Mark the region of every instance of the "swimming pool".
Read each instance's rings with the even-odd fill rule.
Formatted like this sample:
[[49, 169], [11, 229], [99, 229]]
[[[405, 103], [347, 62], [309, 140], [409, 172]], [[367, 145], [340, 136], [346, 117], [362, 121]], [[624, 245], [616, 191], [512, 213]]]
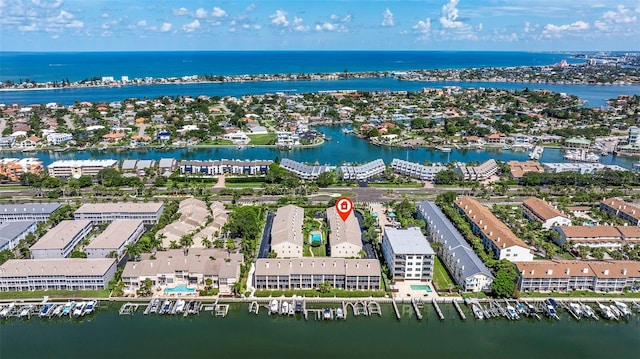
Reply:
[[413, 290], [424, 290], [428, 293], [431, 293], [432, 291], [431, 287], [428, 285], [410, 285], [410, 288]]
[[321, 234], [316, 232], [317, 233], [312, 233], [310, 234], [311, 240], [311, 242], [321, 242], [322, 240]]
[[171, 288], [165, 288], [164, 291], [166, 293], [195, 293], [196, 290], [193, 288], [189, 288], [185, 285], [178, 285], [178, 286]]

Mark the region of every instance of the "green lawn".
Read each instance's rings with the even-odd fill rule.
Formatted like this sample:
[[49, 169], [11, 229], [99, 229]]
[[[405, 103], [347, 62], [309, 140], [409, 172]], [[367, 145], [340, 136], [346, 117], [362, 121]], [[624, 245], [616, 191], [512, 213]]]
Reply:
[[223, 145], [233, 145], [233, 143], [231, 140], [223, 139], [215, 139], [217, 140], [213, 140], [203, 141], [198, 144], [201, 145], [205, 146], [210, 145], [208, 146], [216, 145], [220, 146]]
[[24, 299], [37, 298], [39, 299], [45, 296], [49, 296], [49, 298], [109, 298], [109, 291], [105, 289], [106, 290], [62, 290], [32, 291], [10, 292], [0, 292], [0, 299]]
[[448, 272], [436, 255], [434, 263], [434, 273], [433, 280], [440, 290], [445, 290], [451, 287], [452, 289], [455, 285], [454, 281], [451, 278]]
[[276, 134], [274, 133], [270, 133], [266, 134], [251, 134], [247, 135], [250, 139], [249, 145], [271, 145], [275, 144], [276, 138]]
[[326, 257], [326, 247], [325, 245], [321, 245], [317, 247], [310, 246], [311, 250], [312, 251], [314, 256], [317, 257]]

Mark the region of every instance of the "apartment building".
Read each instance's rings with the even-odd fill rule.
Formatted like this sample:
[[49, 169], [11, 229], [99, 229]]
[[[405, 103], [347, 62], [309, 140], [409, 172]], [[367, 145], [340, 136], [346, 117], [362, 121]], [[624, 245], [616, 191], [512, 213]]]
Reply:
[[355, 216], [353, 210], [344, 222], [333, 206], [326, 210], [327, 221], [329, 226], [329, 233], [328, 237], [330, 253], [328, 254], [332, 257], [341, 257], [345, 258], [352, 257], [359, 257], [362, 247], [362, 234], [359, 223]]
[[394, 158], [391, 163], [390, 166], [395, 172], [409, 177], [416, 178], [423, 181], [428, 181], [433, 182], [437, 173], [447, 169], [447, 166], [433, 164], [431, 165], [422, 165], [418, 163], [411, 162]]
[[38, 175], [42, 173], [43, 169], [44, 169], [42, 161], [37, 158], [24, 158], [20, 159], [14, 158], [4, 158], [0, 160], [0, 175], [5, 176], [12, 182], [16, 182], [20, 181], [21, 176], [26, 173], [30, 173]]
[[77, 178], [81, 176], [90, 176], [95, 177], [100, 170], [108, 168], [118, 169], [118, 160], [107, 159], [103, 160], [64, 160], [56, 161], [46, 167], [50, 176], [61, 178]]
[[225, 174], [240, 175], [264, 175], [268, 171], [269, 165], [273, 162], [270, 160], [231, 160], [221, 159], [223, 160], [203, 161], [198, 161], [186, 160], [180, 161], [179, 165], [180, 173], [183, 174], [221, 175]]
[[464, 180], [471, 181], [482, 181], [497, 173], [499, 169], [497, 163], [494, 159], [490, 159], [477, 166], [467, 166], [465, 165], [459, 166], [454, 169], [454, 173], [459, 177]]
[[25, 238], [29, 233], [35, 232], [37, 226], [37, 222], [33, 221], [20, 221], [16, 222], [10, 222], [0, 223], [0, 251], [5, 250], [11, 250], [15, 248], [21, 240]]
[[610, 213], [624, 220], [628, 221], [631, 225], [636, 226], [640, 226], [640, 208], [634, 204], [627, 202], [620, 198], [610, 198], [600, 201], [600, 209], [608, 213]]
[[124, 220], [118, 219], [110, 223], [104, 231], [93, 239], [85, 248], [85, 252], [88, 258], [104, 258], [114, 251], [117, 255], [117, 258], [122, 258], [125, 252], [127, 245], [134, 243], [140, 238], [145, 231], [144, 225], [141, 220]]
[[46, 222], [53, 213], [63, 205], [59, 203], [28, 203], [26, 204], [0, 204], [0, 223], [19, 221], [27, 221]]
[[433, 277], [433, 269], [435, 253], [419, 228], [414, 227], [403, 229], [398, 229], [391, 227], [385, 227], [381, 248], [386, 263], [391, 273], [391, 279], [396, 280], [414, 280], [431, 281]]
[[307, 180], [316, 180], [322, 173], [334, 170], [336, 166], [330, 166], [316, 165], [312, 166], [285, 158], [280, 161], [280, 166], [288, 171], [295, 173], [300, 179]]
[[51, 229], [32, 246], [30, 247], [31, 259], [64, 258], [71, 254], [74, 248], [83, 240], [87, 238], [93, 228], [91, 220], [64, 220]]
[[147, 225], [152, 225], [156, 223], [162, 214], [164, 206], [165, 205], [161, 202], [133, 203], [118, 202], [114, 203], [90, 203], [82, 205], [74, 214], [74, 219], [79, 220], [90, 220], [98, 223], [111, 222], [118, 219], [141, 220]]
[[556, 207], [541, 199], [533, 197], [524, 200], [521, 206], [523, 210], [525, 217], [531, 220], [541, 223], [542, 228], [549, 229], [554, 226], [566, 226], [571, 225], [571, 221], [568, 216], [559, 211]]
[[344, 180], [367, 181], [371, 179], [376, 176], [383, 174], [386, 168], [383, 159], [378, 159], [358, 166], [344, 165], [338, 167], [338, 171], [340, 175]]
[[278, 209], [271, 228], [271, 250], [277, 253], [277, 256], [281, 258], [298, 258], [303, 256], [303, 246], [304, 240], [302, 231], [304, 219], [304, 209], [294, 205], [287, 205]]
[[620, 249], [627, 244], [633, 247], [640, 244], [640, 227], [636, 226], [565, 226], [561, 227], [554, 227], [553, 229], [558, 232], [559, 236], [553, 239], [559, 246], [563, 246], [568, 242], [574, 247], [585, 246], [595, 248], [600, 247], [611, 250]]

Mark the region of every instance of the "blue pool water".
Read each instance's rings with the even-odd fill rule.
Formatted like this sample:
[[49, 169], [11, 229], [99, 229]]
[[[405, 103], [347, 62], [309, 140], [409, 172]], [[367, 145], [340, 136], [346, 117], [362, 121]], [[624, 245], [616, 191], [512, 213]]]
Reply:
[[320, 234], [318, 233], [315, 233], [311, 234], [311, 241], [314, 242], [320, 242], [322, 239]]
[[164, 291], [166, 293], [194, 293], [195, 291], [195, 289], [193, 288], [189, 288], [185, 285], [178, 285], [178, 286], [171, 288], [165, 288]]
[[413, 290], [424, 290], [428, 293], [431, 293], [432, 291], [431, 287], [428, 285], [410, 285], [410, 288]]

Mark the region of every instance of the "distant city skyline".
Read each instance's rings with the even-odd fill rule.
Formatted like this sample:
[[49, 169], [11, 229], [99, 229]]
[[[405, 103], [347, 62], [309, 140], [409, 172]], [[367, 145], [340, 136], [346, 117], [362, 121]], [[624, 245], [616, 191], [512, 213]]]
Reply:
[[640, 1], [636, 0], [555, 0], [551, 1], [501, 0], [449, 0], [427, 1], [330, 0], [234, 1], [149, 1], [11, 0], [0, 0], [0, 43], [3, 51], [129, 51], [170, 50], [498, 50], [533, 51], [640, 51]]

